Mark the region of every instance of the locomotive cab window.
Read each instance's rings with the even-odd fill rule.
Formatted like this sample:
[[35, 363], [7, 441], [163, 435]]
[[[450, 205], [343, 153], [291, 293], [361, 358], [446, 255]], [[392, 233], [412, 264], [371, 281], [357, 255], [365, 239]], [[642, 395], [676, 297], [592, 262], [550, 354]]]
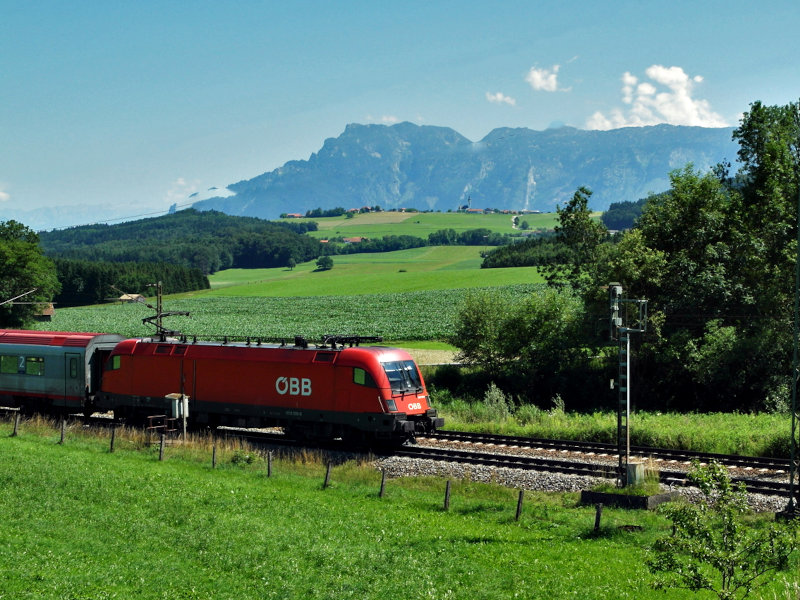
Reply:
[[416, 391], [421, 389], [422, 385], [416, 365], [412, 359], [407, 361], [400, 361], [383, 363], [383, 366], [389, 380], [392, 391], [397, 392]]
[[353, 382], [359, 385], [376, 388], [377, 386], [372, 376], [368, 372], [363, 369], [357, 367], [353, 369]]

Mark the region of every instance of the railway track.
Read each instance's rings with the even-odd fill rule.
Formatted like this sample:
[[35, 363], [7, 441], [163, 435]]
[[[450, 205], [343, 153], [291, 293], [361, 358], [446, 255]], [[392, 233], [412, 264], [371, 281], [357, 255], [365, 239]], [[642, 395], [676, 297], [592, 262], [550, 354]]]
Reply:
[[[394, 452], [396, 456], [488, 466], [499, 467], [608, 478], [615, 478], [617, 474], [617, 465], [589, 460], [572, 459], [568, 460], [540, 456], [510, 455], [499, 452], [486, 452], [461, 450], [424, 446], [404, 447]], [[749, 493], [789, 497], [790, 489], [788, 482], [764, 478], [740, 477], [731, 477], [734, 483], [742, 482]], [[659, 467], [659, 479], [662, 484], [680, 487], [690, 485], [686, 477], [686, 469], [674, 463], [671, 468]]]
[[[528, 448], [536, 450], [566, 453], [571, 452], [587, 455], [617, 457], [618, 449], [616, 444], [606, 443], [557, 440], [453, 431], [440, 431], [426, 438], [433, 440], [445, 440], [480, 447], [513, 448]], [[690, 464], [693, 459], [704, 463], [714, 460], [729, 467], [765, 473], [770, 472], [777, 474], [788, 473], [790, 466], [789, 459], [783, 459], [697, 452], [658, 448], [646, 446], [630, 446], [631, 457], [652, 460], [662, 464], [671, 465], [682, 463]]]

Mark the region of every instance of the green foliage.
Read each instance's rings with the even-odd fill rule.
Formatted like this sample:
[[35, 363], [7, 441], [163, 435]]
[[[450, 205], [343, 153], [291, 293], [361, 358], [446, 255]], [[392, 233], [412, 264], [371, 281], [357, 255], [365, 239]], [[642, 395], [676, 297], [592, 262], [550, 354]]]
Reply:
[[119, 297], [122, 293], [147, 295], [152, 293], [152, 284], [161, 281], [164, 286], [164, 293], [171, 294], [206, 289], [210, 287], [208, 279], [200, 270], [167, 263], [100, 263], [56, 258], [55, 262], [58, 279], [61, 284], [61, 292], [54, 298], [60, 307], [98, 304]]
[[588, 207], [588, 203], [592, 192], [584, 187], [580, 187], [563, 209], [558, 207], [559, 224], [555, 228], [557, 242], [562, 245], [566, 252], [566, 261], [548, 265], [546, 277], [551, 285], [567, 284], [575, 290], [580, 290], [592, 283], [597, 262], [600, 245], [608, 234], [604, 225], [594, 220]]
[[512, 302], [496, 294], [485, 292], [469, 293], [456, 317], [455, 332], [448, 341], [458, 349], [457, 360], [480, 367], [487, 374], [504, 377], [507, 385], [514, 385], [514, 392], [522, 392], [539, 398], [548, 397], [558, 389], [558, 378], [583, 359], [582, 338], [584, 326], [584, 315], [581, 301], [572, 294], [551, 289], [543, 289]]
[[486, 414], [489, 419], [493, 421], [500, 422], [507, 420], [511, 415], [514, 409], [513, 400], [509, 398], [492, 382], [486, 391], [483, 399], [483, 403], [487, 410]]
[[656, 589], [678, 588], [697, 592], [703, 590], [711, 591], [722, 600], [747, 597], [754, 589], [765, 584], [765, 574], [788, 568], [790, 556], [798, 546], [798, 521], [782, 524], [775, 523], [758, 528], [748, 525], [743, 517], [746, 510], [746, 492], [743, 485], [734, 486], [725, 467], [714, 461], [705, 466], [695, 463], [687, 476], [702, 491], [703, 497], [698, 505], [684, 503], [663, 505], [661, 512], [672, 522], [673, 530], [672, 534], [658, 540], [653, 548], [653, 557], [647, 561], [649, 569], [656, 576], [653, 585]]
[[131, 262], [170, 263], [200, 270], [205, 274], [232, 267], [251, 268], [285, 266], [290, 257], [302, 262], [320, 255], [320, 242], [300, 233], [316, 228], [315, 224], [303, 223], [276, 223], [255, 218], [235, 217], [213, 211], [201, 212], [190, 208], [160, 217], [112, 225], [99, 224], [41, 233], [42, 246], [48, 256], [99, 262]]
[[542, 236], [538, 235], [513, 244], [497, 248], [485, 253], [482, 268], [497, 268], [531, 266], [543, 266], [567, 261], [567, 250], [551, 235]]
[[[0, 307], [0, 327], [14, 328], [28, 325], [32, 321], [37, 310], [51, 301], [60, 288], [53, 262], [44, 256], [40, 248], [38, 235], [23, 224], [12, 220], [5, 222], [0, 221], [0, 286], [0, 302], [5, 302]], [[18, 299], [19, 305], [7, 301], [32, 290], [36, 290]]]
[[602, 214], [601, 219], [602, 223], [610, 230], [620, 230], [632, 228], [640, 216], [644, 205], [649, 201], [646, 197], [635, 202], [624, 201], [611, 203], [606, 211]]
[[729, 177], [727, 165], [720, 165], [709, 173], [699, 173], [690, 165], [670, 173], [670, 192], [648, 198], [635, 229], [625, 233], [618, 244], [600, 247], [593, 283], [584, 294], [590, 314], [608, 315], [604, 286], [611, 281], [621, 281], [627, 298], [647, 298], [650, 321], [647, 335], [637, 353], [638, 385], [634, 393], [643, 399], [641, 406], [674, 409], [715, 410], [719, 407], [742, 410], [780, 410], [792, 354], [791, 326], [796, 248], [798, 181], [800, 174], [800, 106], [795, 103], [779, 107], [766, 107], [756, 101], [733, 134], [740, 144], [739, 158], [743, 166], [735, 177]]
[[328, 255], [323, 255], [317, 259], [316, 264], [318, 270], [322, 271], [331, 269], [333, 266], [333, 259]]

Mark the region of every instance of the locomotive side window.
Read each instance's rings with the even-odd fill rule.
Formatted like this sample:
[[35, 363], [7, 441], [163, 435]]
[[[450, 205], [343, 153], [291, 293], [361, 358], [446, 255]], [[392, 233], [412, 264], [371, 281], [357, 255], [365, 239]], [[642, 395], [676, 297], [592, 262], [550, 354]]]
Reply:
[[422, 384], [414, 361], [408, 360], [409, 361], [385, 362], [383, 366], [389, 380], [392, 391], [399, 392], [422, 389]]
[[372, 377], [368, 372], [363, 369], [357, 367], [353, 369], [353, 382], [359, 385], [370, 387], [377, 387], [377, 385]]
[[121, 364], [121, 355], [115, 355], [110, 358], [106, 364], [106, 370], [116, 370], [120, 368]]
[[168, 345], [158, 345], [155, 351], [155, 354], [170, 354], [172, 349], [172, 347]]

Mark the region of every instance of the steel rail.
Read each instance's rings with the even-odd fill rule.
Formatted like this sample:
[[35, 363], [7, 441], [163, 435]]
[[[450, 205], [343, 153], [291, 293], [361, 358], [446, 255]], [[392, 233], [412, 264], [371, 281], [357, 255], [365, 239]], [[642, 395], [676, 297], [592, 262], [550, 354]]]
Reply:
[[[465, 443], [501, 446], [516, 446], [530, 448], [552, 449], [558, 451], [571, 451], [585, 453], [606, 454], [610, 456], [616, 456], [618, 449], [615, 443], [590, 442], [567, 440], [560, 440], [455, 431], [440, 431], [427, 437], [431, 438]], [[741, 468], [762, 469], [788, 472], [790, 464], [788, 459], [784, 459], [710, 453], [660, 448], [645, 446], [631, 446], [631, 452], [640, 456], [667, 461], [679, 461], [690, 462], [695, 459], [705, 463], [715, 459], [722, 464]]]

